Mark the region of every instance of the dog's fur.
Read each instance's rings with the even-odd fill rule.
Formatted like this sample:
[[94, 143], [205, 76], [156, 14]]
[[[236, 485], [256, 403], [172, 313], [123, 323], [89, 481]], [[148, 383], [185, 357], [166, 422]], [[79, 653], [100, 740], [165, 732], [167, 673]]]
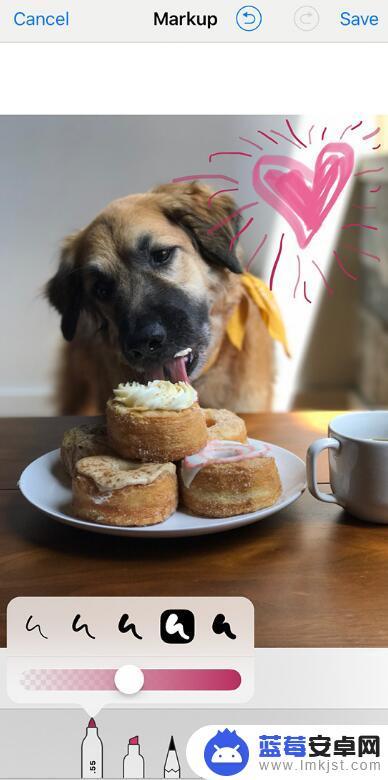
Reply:
[[[272, 394], [272, 343], [258, 310], [247, 295], [240, 279], [241, 267], [232, 238], [238, 229], [239, 218], [234, 216], [235, 203], [228, 195], [222, 194], [210, 199], [212, 193], [207, 187], [195, 182], [187, 184], [166, 184], [144, 194], [129, 196], [113, 202], [87, 227], [65, 239], [57, 273], [48, 283], [46, 293], [50, 303], [60, 312], [63, 337], [68, 341], [64, 352], [59, 390], [60, 411], [64, 414], [101, 412], [114, 387], [120, 382], [132, 380], [144, 381], [152, 376], [180, 350], [191, 347], [193, 360], [188, 372], [203, 406], [223, 407], [242, 412], [257, 411], [269, 408]], [[243, 297], [246, 310], [246, 330], [243, 348], [240, 352], [232, 346], [224, 332], [229, 318]], [[217, 223], [224, 223], [217, 230], [211, 230]]]

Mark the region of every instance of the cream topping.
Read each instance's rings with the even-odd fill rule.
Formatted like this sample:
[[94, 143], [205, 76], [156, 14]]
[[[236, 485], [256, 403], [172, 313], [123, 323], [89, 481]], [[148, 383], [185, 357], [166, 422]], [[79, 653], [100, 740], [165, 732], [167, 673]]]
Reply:
[[91, 478], [100, 492], [108, 492], [126, 487], [132, 485], [146, 485], [152, 483], [161, 475], [167, 473], [174, 474], [176, 470], [175, 465], [171, 463], [156, 464], [154, 463], [141, 463], [133, 461], [129, 461], [111, 456], [93, 456], [83, 458], [77, 462], [76, 469], [76, 475]]
[[147, 386], [136, 382], [128, 383], [121, 383], [114, 391], [114, 400], [128, 408], [142, 410], [182, 410], [190, 408], [197, 400], [197, 394], [192, 386], [182, 381], [175, 383], [162, 380], [149, 381]]
[[189, 488], [199, 471], [207, 465], [216, 464], [237, 462], [258, 457], [268, 457], [270, 453], [270, 449], [268, 445], [257, 442], [243, 443], [227, 440], [219, 440], [215, 439], [208, 442], [203, 449], [193, 455], [186, 456], [182, 462], [181, 467], [181, 474], [182, 480], [185, 486]]

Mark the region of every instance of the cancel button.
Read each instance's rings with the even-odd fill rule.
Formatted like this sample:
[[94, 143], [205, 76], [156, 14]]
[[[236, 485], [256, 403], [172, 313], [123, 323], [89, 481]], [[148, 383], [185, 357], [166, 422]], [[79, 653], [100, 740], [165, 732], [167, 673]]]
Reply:
[[56, 14], [50, 13], [31, 13], [27, 11], [19, 10], [13, 14], [13, 21], [16, 26], [23, 27], [37, 27], [41, 28], [48, 27], [69, 27], [70, 23], [70, 15], [69, 11], [64, 11], [66, 12]]

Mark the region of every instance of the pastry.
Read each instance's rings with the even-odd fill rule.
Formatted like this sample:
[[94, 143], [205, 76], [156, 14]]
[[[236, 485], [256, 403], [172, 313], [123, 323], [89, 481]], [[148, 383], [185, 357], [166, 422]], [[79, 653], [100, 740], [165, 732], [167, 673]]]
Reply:
[[203, 450], [192, 456], [185, 457], [180, 467], [180, 491], [182, 504], [193, 514], [204, 517], [226, 517], [255, 511], [273, 505], [281, 494], [281, 483], [275, 460], [270, 454], [269, 446], [253, 443], [244, 444], [233, 441], [224, 441], [213, 440], [208, 443]]
[[74, 475], [77, 461], [85, 457], [96, 455], [112, 454], [107, 437], [106, 426], [102, 424], [85, 424], [69, 429], [64, 435], [61, 447], [61, 458], [64, 466], [67, 472], [70, 476]]
[[126, 461], [116, 457], [103, 455], [84, 458], [78, 461], [73, 479], [73, 511], [77, 517], [101, 524], [123, 526], [145, 526], [160, 523], [171, 515], [176, 509], [178, 492], [177, 487], [176, 466], [172, 463], [143, 463]]
[[239, 441], [243, 443], [247, 442], [247, 433], [245, 423], [241, 418], [232, 412], [225, 409], [204, 409], [205, 417], [208, 430], [208, 440], [220, 440]]
[[124, 458], [149, 462], [167, 462], [181, 460], [184, 456], [197, 452], [207, 443], [207, 430], [205, 417], [197, 402], [197, 394], [193, 387], [183, 382], [172, 383], [168, 381], [156, 380], [144, 385], [135, 382], [120, 385], [114, 392], [114, 397], [107, 403], [107, 426], [109, 442], [112, 448]]

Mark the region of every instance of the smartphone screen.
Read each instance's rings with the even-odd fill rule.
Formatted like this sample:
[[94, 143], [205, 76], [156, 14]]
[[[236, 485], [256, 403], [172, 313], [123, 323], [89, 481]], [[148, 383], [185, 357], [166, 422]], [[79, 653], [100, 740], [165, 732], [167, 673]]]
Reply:
[[334, 774], [340, 778], [385, 778], [388, 765], [388, 616], [388, 89], [388, 8], [383, 0], [342, 4], [334, 0], [268, 0], [157, 4], [154, 0], [15, 4], [4, 0], [0, 10], [0, 272], [0, 780], [102, 778], [213, 778]]

